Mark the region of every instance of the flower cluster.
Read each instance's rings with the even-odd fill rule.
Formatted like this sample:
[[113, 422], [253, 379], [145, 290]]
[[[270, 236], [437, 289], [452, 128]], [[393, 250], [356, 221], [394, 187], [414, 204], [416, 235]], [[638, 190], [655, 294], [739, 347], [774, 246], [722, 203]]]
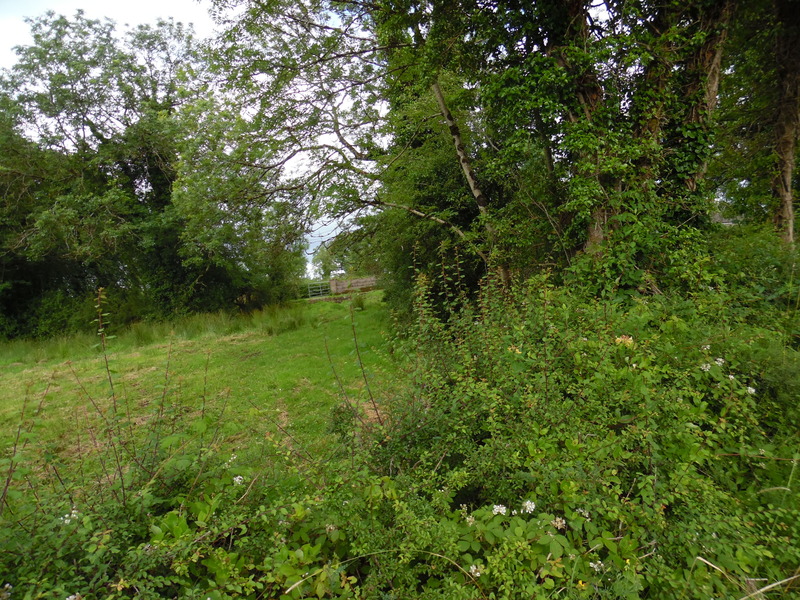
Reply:
[[566, 525], [566, 523], [564, 519], [560, 517], [557, 517], [551, 521], [550, 525], [556, 529], [561, 530], [565, 529]]
[[0, 589], [0, 600], [10, 600], [13, 587], [11, 584], [7, 583]]
[[59, 518], [61, 522], [66, 525], [77, 519], [79, 515], [78, 509], [74, 508], [69, 513]]
[[616, 338], [615, 341], [616, 344], [620, 345], [629, 346], [627, 347], [633, 346], [634, 342], [633, 338], [628, 335], [621, 335]]
[[590, 561], [589, 566], [597, 572], [600, 572], [604, 570], [605, 566], [602, 561], [598, 561], [596, 562], [591, 562]]
[[507, 507], [503, 505], [494, 505], [492, 509], [492, 513], [495, 515], [506, 515], [507, 513]]
[[481, 576], [482, 573], [479, 566], [477, 564], [473, 564], [472, 566], [471, 564], [469, 571], [470, 575], [476, 578]]
[[525, 500], [522, 504], [522, 509], [520, 510], [524, 513], [533, 513], [536, 507], [535, 503], [534, 502], [529, 500]]
[[242, 485], [244, 482], [244, 477], [240, 475], [236, 475], [238, 476], [233, 477], [233, 481], [234, 485]]

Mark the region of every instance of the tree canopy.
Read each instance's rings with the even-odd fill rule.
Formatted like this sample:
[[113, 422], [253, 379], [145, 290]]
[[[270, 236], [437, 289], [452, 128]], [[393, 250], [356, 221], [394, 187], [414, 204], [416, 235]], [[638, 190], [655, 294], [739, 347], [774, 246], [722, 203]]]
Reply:
[[78, 297], [96, 285], [112, 286], [163, 311], [221, 307], [248, 293], [269, 300], [285, 297], [302, 268], [303, 232], [320, 218], [346, 218], [360, 233], [341, 237], [339, 254], [352, 242], [378, 257], [398, 305], [409, 304], [412, 270], [430, 270], [445, 257], [456, 256], [471, 286], [487, 273], [507, 283], [547, 269], [579, 280], [596, 290], [654, 293], [670, 288], [689, 289], [703, 282], [708, 235], [718, 214], [733, 214], [739, 222], [773, 222], [784, 243], [794, 244], [793, 202], [800, 73], [792, 2], [692, 0], [688, 2], [402, 2], [217, 0], [213, 12], [225, 29], [216, 41], [200, 50], [187, 27], [168, 21], [117, 34], [113, 23], [47, 15], [31, 22], [35, 44], [18, 50], [19, 62], [3, 77], [4, 138], [3, 304], [17, 322], [30, 302], [51, 295]]

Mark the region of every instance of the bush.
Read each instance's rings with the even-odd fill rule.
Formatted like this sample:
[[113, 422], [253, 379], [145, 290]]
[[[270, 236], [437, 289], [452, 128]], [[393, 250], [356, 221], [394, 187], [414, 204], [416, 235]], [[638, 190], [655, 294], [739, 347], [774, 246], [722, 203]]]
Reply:
[[[785, 335], [726, 316], [713, 291], [692, 298], [634, 297], [629, 304], [597, 301], [552, 286], [545, 276], [511, 292], [488, 286], [476, 308], [453, 316], [446, 327], [435, 315], [423, 284], [417, 299], [417, 328], [409, 346], [417, 365], [414, 391], [393, 406], [394, 424], [372, 457], [406, 489], [422, 490], [430, 498], [445, 496], [451, 519], [473, 524], [460, 532], [458, 564], [477, 564], [484, 582], [501, 597], [525, 597], [533, 589], [556, 589], [574, 597], [691, 597], [744, 594], [752, 578], [783, 579], [800, 564], [800, 545], [786, 541], [800, 514], [798, 492], [786, 488], [792, 477], [798, 414], [792, 394], [797, 384], [797, 353], [787, 349]], [[536, 504], [536, 516], [522, 516], [523, 501]], [[435, 544], [428, 549], [447, 554], [447, 546]], [[429, 571], [424, 578], [440, 578]]]

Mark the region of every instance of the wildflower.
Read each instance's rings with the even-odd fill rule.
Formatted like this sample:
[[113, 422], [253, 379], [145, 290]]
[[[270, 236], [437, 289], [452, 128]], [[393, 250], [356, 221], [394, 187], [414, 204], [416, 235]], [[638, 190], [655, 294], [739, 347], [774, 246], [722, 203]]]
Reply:
[[718, 366], [722, 366], [724, 365], [726, 361], [722, 358], [717, 358], [716, 357], [715, 362]]
[[562, 530], [566, 528], [566, 523], [564, 519], [560, 517], [557, 517], [551, 521], [550, 525], [556, 529]]
[[521, 354], [522, 353], [520, 349], [516, 346], [515, 345], [511, 345], [508, 347], [508, 351], [513, 352], [517, 354]]
[[469, 515], [466, 518], [467, 525], [470, 526], [474, 525], [475, 521], [475, 517], [471, 515]]
[[325, 526], [326, 533], [330, 533], [329, 534], [334, 532], [338, 529], [336, 525], [332, 524], [329, 524]]
[[514, 516], [518, 515], [518, 511], [516, 510], [512, 510], [511, 513], [512, 516]]
[[493, 514], [498, 515], [496, 514], [506, 515], [507, 513], [507, 508], [503, 505], [494, 505], [492, 511]]
[[747, 389], [748, 394], [750, 394], [752, 395], [756, 393], [756, 389], [752, 387], [748, 386]]
[[581, 590], [585, 589], [587, 586], [587, 584], [581, 580], [578, 580], [577, 585], [577, 587]]
[[709, 351], [711, 348], [711, 346], [709, 345], [703, 345], [702, 348], [703, 351]]
[[706, 363], [702, 365], [701, 364], [700, 368], [702, 371], [707, 372], [710, 370], [711, 366], [710, 364]]
[[481, 571], [479, 566], [475, 564], [474, 564], [470, 566], [469, 572], [471, 576], [476, 577], [476, 578], [481, 576]]
[[82, 596], [79, 592], [78, 594], [74, 594], [67, 597], [66, 600], [82, 600], [83, 597]]
[[580, 508], [576, 508], [576, 512], [583, 516], [587, 521], [591, 521], [590, 514], [586, 509]]
[[0, 600], [10, 600], [11, 596], [11, 591], [13, 590], [13, 586], [7, 582], [0, 590]]
[[530, 500], [525, 500], [522, 504], [522, 512], [527, 513], [531, 513], [535, 510], [536, 506], [534, 502]]
[[73, 508], [69, 513], [61, 517], [60, 516], [60, 521], [66, 525], [70, 524], [72, 521], [78, 519], [79, 513], [77, 509]]
[[233, 481], [234, 485], [241, 485], [244, 483], [244, 479], [242, 475], [238, 475], [233, 478]]
[[632, 337], [628, 335], [621, 335], [615, 339], [615, 343], [619, 345], [624, 345], [629, 347], [633, 345], [634, 341]]
[[605, 568], [603, 563], [602, 561], [598, 561], [596, 562], [591, 562], [590, 561], [589, 566], [597, 572], [601, 572]]
[[733, 374], [729, 374], [728, 376], [730, 380], [735, 380], [735, 376]]

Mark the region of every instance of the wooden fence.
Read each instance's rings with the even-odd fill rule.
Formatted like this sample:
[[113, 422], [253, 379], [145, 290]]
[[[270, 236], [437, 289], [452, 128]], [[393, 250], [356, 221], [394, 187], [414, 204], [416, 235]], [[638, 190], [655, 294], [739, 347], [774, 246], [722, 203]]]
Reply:
[[374, 289], [377, 285], [377, 281], [375, 277], [363, 277], [365, 278], [351, 279], [347, 280], [341, 279], [332, 279], [329, 281], [308, 282], [308, 297], [313, 298], [331, 295], [338, 295]]
[[366, 277], [362, 278], [346, 280], [334, 279], [330, 280], [330, 290], [333, 295], [369, 290], [375, 288], [377, 282], [375, 277]]

